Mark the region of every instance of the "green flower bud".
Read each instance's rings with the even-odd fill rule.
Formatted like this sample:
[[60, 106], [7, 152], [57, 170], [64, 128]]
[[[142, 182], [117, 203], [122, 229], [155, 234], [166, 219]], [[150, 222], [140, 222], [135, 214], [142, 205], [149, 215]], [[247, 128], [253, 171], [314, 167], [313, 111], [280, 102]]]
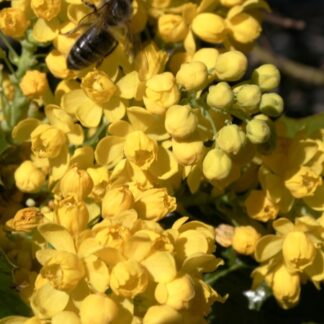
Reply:
[[220, 82], [217, 84], [209, 87], [209, 91], [207, 97], [207, 104], [212, 107], [214, 108], [225, 109], [231, 106], [233, 102], [234, 98], [233, 92], [232, 89], [228, 83], [224, 82]]
[[244, 84], [242, 85], [236, 86], [233, 90], [235, 98], [235, 108], [239, 109], [249, 114], [252, 114], [258, 112], [259, 106], [259, 104], [261, 100], [261, 91], [259, 86], [252, 84]]
[[248, 62], [246, 56], [242, 52], [238, 51], [231, 51], [220, 54], [217, 60], [215, 68], [217, 75], [220, 80], [229, 81], [236, 81], [242, 78], [246, 71]]
[[229, 175], [232, 168], [232, 161], [228, 155], [223, 151], [219, 149], [211, 149], [207, 154], [204, 159], [203, 162], [203, 173], [206, 178], [207, 179], [211, 181], [217, 180], [221, 180], [225, 178]]
[[259, 110], [263, 113], [271, 117], [277, 117], [281, 115], [283, 111], [284, 107], [284, 103], [282, 97], [276, 93], [266, 93], [262, 95]]
[[278, 87], [280, 82], [280, 73], [276, 66], [275, 66], [271, 64], [264, 64], [253, 71], [252, 76], [252, 81], [260, 87], [262, 91], [269, 91], [274, 89]]
[[232, 154], [236, 155], [246, 143], [246, 138], [245, 134], [242, 129], [238, 126], [233, 124], [234, 125], [228, 125], [221, 128], [217, 134], [216, 142], [217, 142], [218, 147], [228, 154]]
[[251, 142], [255, 144], [259, 144], [267, 142], [270, 138], [271, 134], [271, 130], [268, 124], [265, 120], [264, 120], [256, 118], [253, 119], [247, 123], [246, 128], [246, 133], [248, 138]]

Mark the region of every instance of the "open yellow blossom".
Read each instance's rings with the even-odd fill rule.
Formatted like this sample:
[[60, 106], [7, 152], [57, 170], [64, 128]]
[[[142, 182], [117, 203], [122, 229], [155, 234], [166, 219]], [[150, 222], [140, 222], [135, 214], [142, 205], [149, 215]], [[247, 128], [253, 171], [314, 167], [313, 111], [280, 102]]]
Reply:
[[30, 207], [26, 208], [20, 209], [13, 218], [6, 222], [6, 224], [11, 230], [24, 232], [28, 232], [37, 227], [40, 222], [42, 221], [43, 217], [43, 215], [39, 209], [34, 207]]
[[8, 36], [15, 38], [19, 38], [23, 36], [25, 32], [29, 25], [29, 22], [27, 18], [22, 10], [18, 8], [5, 8], [1, 10], [0, 11], [0, 31], [7, 35]]
[[66, 142], [66, 137], [64, 133], [59, 129], [53, 126], [45, 124], [41, 124], [35, 128], [31, 134], [32, 150], [34, 154], [41, 158], [53, 158], [57, 157], [65, 146]]
[[47, 78], [45, 73], [40, 72], [36, 70], [28, 70], [21, 80], [19, 85], [24, 95], [28, 97], [34, 98], [38, 98], [43, 96], [48, 88], [48, 83]]
[[62, 0], [31, 0], [31, 7], [37, 17], [42, 18], [48, 21], [52, 20], [55, 17], [60, 13]]
[[148, 283], [148, 274], [146, 271], [146, 269], [137, 262], [132, 260], [117, 263], [113, 268], [111, 274], [110, 283], [111, 289], [117, 294], [129, 298], [134, 298], [138, 294], [143, 293], [147, 287]]
[[254, 190], [250, 192], [250, 193], [245, 202], [246, 209], [249, 216], [254, 219], [265, 222], [276, 218], [279, 211], [279, 207], [268, 197], [264, 191], [258, 190]]

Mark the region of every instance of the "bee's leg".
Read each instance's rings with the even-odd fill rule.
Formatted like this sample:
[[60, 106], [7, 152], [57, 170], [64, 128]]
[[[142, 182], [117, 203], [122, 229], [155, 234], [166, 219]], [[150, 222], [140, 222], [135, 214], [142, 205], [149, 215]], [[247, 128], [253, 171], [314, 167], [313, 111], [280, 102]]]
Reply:
[[75, 27], [68, 31], [63, 33], [61, 31], [60, 34], [63, 35], [70, 36], [76, 32], [80, 29], [84, 27], [88, 27], [92, 25], [90, 22], [83, 22], [85, 23], [80, 23]]
[[82, 0], [82, 3], [86, 6], [93, 10], [93, 12], [96, 12], [97, 10], [97, 8], [94, 4], [87, 0]]

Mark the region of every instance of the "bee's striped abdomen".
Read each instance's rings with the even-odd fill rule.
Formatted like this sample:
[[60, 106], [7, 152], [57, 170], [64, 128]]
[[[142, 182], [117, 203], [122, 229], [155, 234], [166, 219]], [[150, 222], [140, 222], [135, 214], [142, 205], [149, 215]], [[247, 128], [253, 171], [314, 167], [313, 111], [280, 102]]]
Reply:
[[110, 32], [97, 26], [92, 26], [78, 39], [71, 49], [67, 59], [67, 65], [69, 69], [79, 70], [85, 68], [94, 63], [98, 61], [106, 56], [114, 50], [118, 43], [115, 39]]

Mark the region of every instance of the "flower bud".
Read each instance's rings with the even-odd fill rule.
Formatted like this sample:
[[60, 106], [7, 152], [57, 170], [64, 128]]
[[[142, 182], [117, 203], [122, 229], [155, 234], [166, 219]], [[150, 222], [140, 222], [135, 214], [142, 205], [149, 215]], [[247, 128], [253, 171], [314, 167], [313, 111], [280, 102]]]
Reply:
[[25, 208], [18, 210], [14, 217], [6, 222], [6, 224], [12, 231], [23, 232], [29, 232], [33, 230], [33, 229], [37, 227], [43, 218], [43, 215], [38, 208], [32, 207], [27, 207], [29, 208]]
[[248, 114], [252, 114], [257, 112], [259, 108], [259, 104], [261, 100], [261, 93], [260, 89], [257, 85], [249, 84], [245, 84], [234, 87], [233, 90], [235, 98], [235, 102], [234, 107], [243, 111]]
[[170, 306], [177, 310], [184, 310], [189, 308], [192, 301], [195, 296], [195, 290], [194, 283], [189, 274], [185, 274], [180, 276], [179, 276], [172, 280], [166, 283], [159, 283], [155, 290], [155, 297], [157, 301], [161, 304], [169, 305]]
[[67, 171], [62, 178], [60, 182], [60, 191], [64, 197], [73, 196], [79, 200], [83, 200], [88, 196], [91, 191], [93, 186], [93, 182], [87, 171], [79, 169], [77, 167], [73, 167]]
[[245, 73], [247, 68], [247, 59], [245, 55], [241, 52], [237, 51], [231, 51], [220, 54], [217, 60], [215, 68], [217, 73], [218, 79], [226, 81], [236, 81], [241, 79]]
[[249, 140], [254, 144], [259, 144], [267, 142], [270, 138], [271, 134], [271, 130], [269, 126], [266, 121], [254, 118], [248, 122], [246, 126], [246, 134]]
[[170, 135], [175, 138], [182, 139], [194, 133], [197, 127], [198, 123], [198, 119], [197, 117], [189, 105], [182, 106], [180, 105], [174, 105], [169, 108], [166, 114], [165, 123], [165, 128]]
[[183, 63], [180, 68], [176, 75], [176, 81], [178, 85], [182, 87], [186, 90], [188, 91], [195, 90], [202, 88], [207, 80], [208, 74], [207, 70], [206, 65], [200, 62], [192, 62], [188, 63]]
[[143, 324], [164, 324], [168, 323], [177, 324], [183, 324], [184, 322], [183, 316], [182, 316], [181, 312], [176, 311], [175, 309], [167, 305], [157, 305], [149, 307], [143, 319]]
[[108, 190], [102, 200], [102, 214], [105, 218], [117, 216], [122, 212], [133, 208], [134, 198], [132, 192], [125, 186], [122, 186]]
[[34, 165], [32, 161], [27, 160], [22, 163], [16, 170], [14, 176], [16, 184], [16, 185], [20, 191], [25, 192], [33, 193], [34, 192], [38, 192], [45, 181], [45, 174], [39, 169]]
[[176, 159], [180, 164], [185, 165], [193, 165], [200, 161], [202, 158], [205, 152], [204, 148], [203, 141], [194, 139], [193, 140], [189, 139], [185, 141], [177, 141], [176, 139], [172, 139], [172, 146], [173, 154]]
[[264, 64], [259, 67], [253, 71], [252, 76], [252, 81], [260, 87], [262, 91], [270, 91], [278, 87], [280, 82], [280, 73], [277, 67], [271, 64]]
[[37, 17], [42, 18], [47, 21], [51, 20], [59, 14], [61, 10], [61, 0], [31, 0], [31, 7]]
[[77, 200], [72, 196], [56, 202], [54, 207], [55, 209], [55, 214], [56, 222], [66, 228], [72, 235], [76, 236], [86, 228], [89, 220], [89, 213], [87, 208], [84, 202]]
[[54, 126], [49, 125], [45, 124], [41, 124], [32, 131], [31, 136], [32, 150], [35, 155], [40, 158], [48, 158], [53, 159], [59, 155], [62, 149], [66, 144], [66, 137], [64, 133], [59, 129]]
[[305, 268], [313, 263], [316, 255], [316, 249], [311, 241], [304, 232], [294, 231], [296, 232], [291, 232], [287, 234], [284, 240], [282, 247], [282, 252], [284, 259], [285, 263], [289, 270], [294, 271], [303, 271]]
[[109, 101], [115, 93], [117, 89], [116, 85], [111, 81], [107, 74], [102, 71], [96, 71], [89, 72], [82, 78], [81, 87], [84, 91], [88, 97], [98, 104], [102, 104]]
[[210, 13], [200, 13], [193, 19], [191, 28], [194, 33], [201, 39], [204, 41], [215, 44], [216, 43], [222, 43], [226, 36], [226, 25], [224, 19], [220, 16], [216, 14]]
[[156, 142], [145, 134], [144, 132], [140, 131], [135, 131], [128, 134], [125, 141], [124, 148], [124, 153], [127, 159], [139, 167], [143, 170], [147, 170], [156, 159], [157, 155], [157, 150], [158, 150]]
[[117, 319], [119, 310], [117, 304], [110, 298], [105, 294], [90, 294], [84, 298], [80, 305], [80, 316], [82, 324], [104, 324], [102, 323], [108, 324], [112, 322], [113, 320]]
[[246, 255], [251, 255], [254, 253], [256, 246], [257, 242], [261, 236], [256, 230], [254, 227], [250, 226], [237, 226], [239, 227], [235, 227], [234, 234], [232, 240], [232, 246], [235, 251], [241, 254]]
[[241, 12], [231, 16], [231, 9], [228, 14], [228, 18], [226, 20], [227, 25], [230, 31], [233, 38], [238, 42], [244, 44], [248, 44], [254, 42], [260, 35], [262, 31], [262, 28], [258, 20], [254, 16], [244, 12]]
[[17, 38], [19, 38], [23, 36], [29, 25], [29, 22], [23, 11], [17, 8], [5, 8], [0, 10], [0, 31], [4, 33], [6, 35], [10, 37]]
[[271, 117], [277, 117], [281, 115], [283, 111], [284, 107], [284, 102], [281, 96], [276, 93], [266, 93], [262, 95], [259, 110], [264, 114]]
[[209, 77], [213, 78], [216, 77], [216, 72], [215, 68], [218, 56], [219, 56], [219, 51], [215, 48], [201, 48], [194, 54], [191, 61], [194, 62], [201, 62], [205, 64], [206, 65], [209, 76]]
[[168, 72], [164, 72], [156, 75], [146, 82], [145, 94], [143, 98], [144, 103], [147, 110], [154, 114], [164, 114], [167, 109], [172, 105], [176, 104], [180, 98], [180, 93], [175, 82], [175, 79], [172, 73]]
[[43, 277], [49, 280], [49, 281], [55, 289], [64, 290], [71, 290], [76, 287], [79, 282], [85, 275], [85, 270], [82, 261], [74, 254], [69, 252], [63, 251], [55, 251], [52, 257], [47, 260], [44, 265], [40, 272]]
[[141, 264], [134, 260], [127, 260], [117, 263], [112, 269], [110, 279], [110, 286], [114, 293], [117, 295], [128, 298], [133, 298], [137, 295], [144, 292], [147, 287], [148, 283], [148, 272]]
[[168, 194], [166, 188], [156, 188], [152, 189], [149, 189], [140, 194], [135, 203], [134, 207], [138, 213], [140, 218], [157, 221], [161, 219], [171, 212], [176, 209], [176, 199]]
[[215, 85], [209, 87], [207, 98], [207, 104], [213, 108], [224, 109], [230, 108], [234, 100], [234, 97], [232, 89], [228, 83], [226, 82], [220, 82]]
[[244, 131], [238, 126], [234, 124], [230, 125], [227, 125], [223, 127], [218, 131], [216, 139], [217, 146], [222, 150], [227, 153], [236, 155], [246, 143], [246, 137]]
[[203, 173], [206, 178], [210, 181], [219, 180], [226, 178], [230, 173], [232, 168], [232, 161], [228, 155], [223, 151], [219, 149], [215, 148], [210, 150], [205, 157], [203, 161]]
[[31, 98], [39, 98], [43, 96], [48, 88], [48, 83], [47, 78], [45, 73], [40, 72], [37, 70], [28, 70], [23, 77], [20, 82], [19, 85], [24, 95]]
[[158, 22], [158, 34], [161, 39], [165, 42], [167, 43], [169, 42], [174, 43], [179, 42], [184, 40], [188, 32], [188, 26], [187, 26], [183, 17], [179, 15], [169, 14], [164, 14], [159, 17]]

